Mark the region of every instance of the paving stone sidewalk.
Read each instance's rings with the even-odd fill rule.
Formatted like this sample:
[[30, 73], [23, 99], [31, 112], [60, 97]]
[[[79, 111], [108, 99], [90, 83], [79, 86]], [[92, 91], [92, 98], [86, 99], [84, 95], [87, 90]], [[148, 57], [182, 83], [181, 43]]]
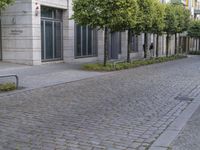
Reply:
[[192, 117], [188, 122], [185, 127], [179, 135], [176, 140], [172, 143], [170, 148], [173, 150], [200, 150], [200, 108], [198, 108], [198, 110], [194, 113]]
[[117, 72], [80, 81], [22, 92], [7, 96], [0, 96], [0, 150], [80, 150], [143, 150], [147, 149], [181, 113], [190, 103], [189, 101], [181, 101], [174, 98], [180, 96], [197, 97], [200, 92], [200, 57], [193, 57], [187, 59], [179, 60], [172, 62], [148, 66]]
[[[89, 72], [81, 70], [81, 65], [79, 64], [68, 64], [64, 63], [52, 64], [47, 64], [39, 66], [34, 66], [20, 65], [0, 62], [0, 75], [4, 75], [15, 74], [19, 76], [20, 86], [26, 89], [32, 89], [42, 87], [50, 86], [58, 84], [85, 79], [88, 78], [98, 76], [107, 73], [93, 72]], [[0, 77], [0, 83], [3, 82], [13, 82], [15, 78], [11, 78], [1, 79]]]

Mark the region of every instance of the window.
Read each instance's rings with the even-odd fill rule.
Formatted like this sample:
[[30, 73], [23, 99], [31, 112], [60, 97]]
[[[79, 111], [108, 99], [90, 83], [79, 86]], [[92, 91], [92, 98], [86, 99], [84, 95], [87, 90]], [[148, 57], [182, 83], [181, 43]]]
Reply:
[[49, 7], [46, 7], [42, 6], [41, 9], [41, 16], [42, 18], [46, 18], [53, 19], [62, 20], [62, 11], [63, 10]]
[[76, 25], [76, 32], [75, 49], [75, 56], [76, 58], [83, 57], [93, 57], [97, 56], [97, 30], [95, 29], [93, 29], [87, 26], [84, 26]]
[[138, 52], [138, 36], [134, 34], [133, 33], [131, 40], [131, 52]]
[[60, 60], [64, 57], [62, 57], [63, 51], [63, 31], [62, 14], [62, 10], [54, 8], [46, 7], [42, 6], [41, 13], [41, 39], [42, 61], [49, 61]]

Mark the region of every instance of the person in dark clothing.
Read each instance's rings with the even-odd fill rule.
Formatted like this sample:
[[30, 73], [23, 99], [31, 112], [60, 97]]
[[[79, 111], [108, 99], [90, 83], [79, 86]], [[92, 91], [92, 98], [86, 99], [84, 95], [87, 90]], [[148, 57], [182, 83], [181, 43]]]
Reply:
[[154, 44], [152, 42], [149, 48], [150, 51], [154, 49]]
[[150, 57], [153, 57], [154, 55], [154, 45], [155, 44], [151, 43], [149, 49], [150, 53]]

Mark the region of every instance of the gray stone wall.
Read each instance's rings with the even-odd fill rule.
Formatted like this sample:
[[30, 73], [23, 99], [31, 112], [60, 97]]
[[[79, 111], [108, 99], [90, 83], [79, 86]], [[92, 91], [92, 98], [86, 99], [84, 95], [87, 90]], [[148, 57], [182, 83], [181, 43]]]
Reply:
[[2, 12], [1, 20], [2, 32], [2, 55], [3, 55], [2, 59], [5, 61], [18, 63], [33, 64], [33, 38], [32, 33], [33, 35], [32, 28], [32, 1], [30, 0], [16, 0], [16, 4], [9, 6], [6, 10]]

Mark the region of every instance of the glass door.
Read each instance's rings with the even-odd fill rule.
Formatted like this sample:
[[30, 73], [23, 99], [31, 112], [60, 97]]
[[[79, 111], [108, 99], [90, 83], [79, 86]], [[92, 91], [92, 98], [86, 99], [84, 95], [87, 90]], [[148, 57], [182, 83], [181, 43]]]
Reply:
[[62, 30], [62, 18], [61, 16], [62, 12], [56, 9], [44, 7], [42, 7], [42, 11], [41, 26], [41, 45], [42, 51], [41, 55], [42, 57], [42, 61], [46, 61], [61, 60], [62, 58], [63, 41]]
[[42, 60], [44, 61], [53, 60], [62, 59], [62, 23], [60, 22], [46, 20], [42, 20], [41, 23], [41, 27], [42, 47]]
[[62, 48], [62, 26], [61, 22], [54, 22], [54, 50], [55, 48], [54, 52], [54, 56], [53, 54], [54, 58], [60, 59], [58, 58], [62, 58], [62, 50], [61, 52]]
[[53, 23], [49, 21], [45, 21], [45, 34], [44, 32], [45, 36], [45, 58], [43, 59], [53, 59]]

